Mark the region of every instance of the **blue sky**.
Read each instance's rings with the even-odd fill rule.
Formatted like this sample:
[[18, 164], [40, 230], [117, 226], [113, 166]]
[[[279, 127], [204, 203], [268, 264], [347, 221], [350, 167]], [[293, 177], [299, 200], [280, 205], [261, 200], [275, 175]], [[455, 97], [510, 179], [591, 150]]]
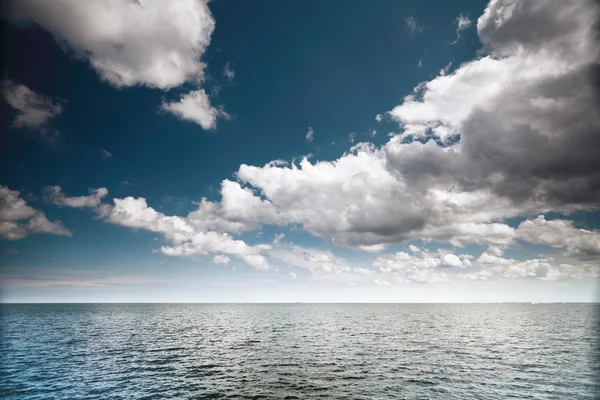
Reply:
[[335, 302], [596, 301], [600, 261], [598, 95], [588, 73], [597, 61], [598, 45], [591, 34], [597, 5], [568, 6], [561, 2], [468, 1], [454, 2], [422, 1], [285, 1], [232, 2], [227, 0], [162, 2], [149, 0], [92, 2], [24, 0], [10, 3], [2, 25], [4, 36], [0, 160], [0, 299], [7, 302], [331, 301]]

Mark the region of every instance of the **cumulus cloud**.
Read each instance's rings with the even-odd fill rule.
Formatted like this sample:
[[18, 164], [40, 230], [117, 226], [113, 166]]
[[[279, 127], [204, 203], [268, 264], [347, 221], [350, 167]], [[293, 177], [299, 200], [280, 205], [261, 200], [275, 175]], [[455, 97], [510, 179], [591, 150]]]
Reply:
[[222, 115], [227, 115], [222, 111], [210, 105], [210, 101], [205, 91], [202, 89], [200, 90], [192, 91], [181, 96], [180, 101], [168, 102], [163, 102], [162, 107], [163, 110], [171, 113], [181, 119], [191, 121], [199, 125], [206, 130], [215, 129], [217, 118]]
[[399, 172], [408, 173], [421, 180], [450, 181], [456, 190], [466, 192], [489, 190], [494, 196], [509, 199], [516, 204], [545, 206], [554, 210], [594, 204], [600, 196], [600, 158], [598, 152], [600, 123], [597, 91], [591, 77], [597, 67], [599, 54], [594, 25], [598, 19], [598, 4], [591, 1], [583, 1], [576, 4], [558, 1], [494, 1], [490, 3], [477, 23], [478, 34], [488, 54], [462, 65], [451, 74], [439, 76], [418, 86], [401, 104], [390, 111], [389, 115], [401, 124], [405, 136], [434, 136], [451, 147], [417, 143], [414, 150], [420, 153], [407, 160], [398, 160]]
[[[91, 195], [85, 196], [69, 197], [64, 195], [60, 187], [54, 186], [45, 188], [45, 198], [56, 205], [77, 208], [90, 208], [107, 222], [118, 225], [135, 229], [142, 229], [161, 234], [170, 244], [157, 250], [169, 256], [189, 257], [199, 255], [215, 255], [214, 262], [221, 263], [230, 255], [236, 256], [252, 268], [264, 270], [269, 268], [268, 261], [262, 254], [269, 246], [249, 246], [244, 241], [234, 239], [228, 232], [243, 232], [250, 229], [245, 224], [227, 220], [222, 216], [229, 211], [235, 214], [235, 210], [225, 209], [219, 204], [209, 202], [204, 198], [198, 205], [198, 209], [191, 212], [185, 217], [164, 215], [149, 206], [144, 198], [127, 197], [122, 199], [114, 198], [112, 205], [100, 202], [107, 194], [107, 190], [103, 188], [90, 190]], [[229, 193], [226, 188], [224, 193]]]
[[574, 226], [572, 221], [561, 219], [547, 220], [541, 215], [534, 219], [522, 222], [518, 227], [516, 232], [518, 238], [527, 242], [547, 245], [557, 248], [566, 248], [571, 255], [590, 256], [600, 256], [600, 232], [583, 229], [579, 229]]
[[476, 260], [481, 269], [474, 272], [459, 275], [461, 278], [473, 280], [485, 280], [493, 278], [515, 279], [516, 278], [538, 278], [544, 280], [575, 279], [580, 279], [586, 277], [596, 277], [600, 276], [600, 266], [596, 263], [577, 263], [577, 265], [566, 262], [562, 262], [550, 257], [536, 259], [522, 260], [500, 257], [485, 252]]
[[208, 46], [215, 24], [205, 1], [189, 0], [166, 2], [158, 0], [130, 1], [115, 0], [99, 1], [58, 0], [54, 1], [34, 0], [21, 0], [11, 2], [11, 18], [20, 21], [32, 21], [53, 34], [59, 44], [67, 46], [81, 58], [88, 61], [100, 77], [116, 87], [143, 85], [164, 89], [176, 87], [189, 80], [202, 81], [204, 65], [200, 59]]
[[297, 274], [293, 272], [290, 272], [289, 274], [292, 279], [297, 279]]
[[58, 235], [69, 236], [72, 234], [58, 221], [53, 222], [48, 220], [45, 214], [40, 210], [35, 209], [28, 205], [20, 196], [20, 192], [12, 190], [5, 186], [0, 186], [0, 237], [10, 240], [20, 240], [32, 234], [53, 234]]
[[[156, 0], [133, 1], [113, 0], [104, 1], [94, 0], [87, 1], [67, 0], [46, 1], [42, 0], [10, 1], [9, 13], [12, 20], [20, 22], [33, 22], [52, 34], [59, 45], [72, 51], [78, 57], [87, 61], [103, 80], [116, 87], [129, 87], [140, 85], [166, 90], [180, 86], [187, 82], [200, 86], [204, 80], [205, 65], [201, 60], [210, 42], [215, 23], [206, 2], [202, 0], [186, 0], [171, 2]], [[163, 108], [182, 119], [191, 120], [206, 129], [214, 129], [217, 117], [227, 117], [226, 113], [211, 106], [208, 97], [202, 88], [183, 95], [179, 100], [164, 103]], [[234, 71], [227, 65], [224, 72], [228, 79], [233, 79]], [[29, 115], [29, 119], [50, 118], [39, 113]], [[57, 114], [61, 109], [53, 109], [52, 113]]]
[[463, 16], [461, 13], [456, 19], [455, 22], [457, 26], [456, 32], [456, 36], [457, 35], [455, 39], [451, 44], [456, 44], [460, 38], [461, 36], [461, 31], [465, 30], [471, 26], [472, 22], [467, 16]]
[[15, 83], [11, 80], [7, 79], [2, 84], [4, 97], [8, 104], [14, 109], [19, 111], [12, 125], [15, 127], [34, 129], [43, 129], [51, 119], [60, 114], [63, 110], [62, 105], [43, 95], [35, 93], [25, 85]]
[[[591, 75], [598, 62], [598, 45], [593, 35], [599, 7], [593, 2], [534, 1], [492, 0], [477, 23], [477, 31], [486, 54], [421, 84], [387, 115], [399, 123], [400, 131], [380, 146], [359, 142], [336, 160], [311, 162], [307, 157], [290, 164], [277, 160], [262, 166], [240, 165], [233, 180], [222, 181], [219, 201], [201, 200], [197, 209], [186, 216], [167, 216], [149, 207], [144, 198], [115, 199], [106, 218], [111, 223], [161, 233], [170, 244], [159, 250], [172, 256], [217, 255], [236, 256], [254, 268], [264, 268], [272, 261], [310, 270], [316, 278], [335, 276], [353, 282], [364, 278], [425, 283], [447, 281], [456, 269], [466, 279], [533, 277], [545, 280], [595, 275], [594, 261], [577, 261], [576, 256], [593, 257], [597, 249], [597, 233], [576, 228], [566, 220], [529, 219], [516, 229], [505, 222], [509, 218], [595, 208], [600, 205], [600, 108]], [[472, 242], [489, 248], [476, 260], [449, 251], [433, 253], [413, 246], [410, 254], [402, 252], [375, 258], [376, 275], [364, 274], [363, 266], [351, 265], [331, 252], [274, 241], [270, 244], [251, 246], [232, 236], [257, 229], [263, 225], [288, 226], [302, 229], [330, 244], [382, 252], [389, 244], [414, 240], [426, 242], [448, 242], [458, 247]], [[567, 249], [567, 255], [527, 260], [505, 258], [502, 252], [518, 240]]]
[[305, 138], [307, 142], [312, 142], [314, 139], [314, 131], [312, 127], [309, 127], [307, 132], [305, 136]]

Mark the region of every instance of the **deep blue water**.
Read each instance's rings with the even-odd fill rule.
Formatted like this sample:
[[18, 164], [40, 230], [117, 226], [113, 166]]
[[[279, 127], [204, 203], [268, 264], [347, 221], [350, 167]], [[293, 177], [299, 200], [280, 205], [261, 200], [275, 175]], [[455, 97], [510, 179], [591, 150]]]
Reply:
[[598, 305], [586, 304], [388, 304], [182, 304], [83, 305], [1, 305], [0, 397], [11, 399], [235, 399], [327, 398], [358, 399], [600, 399], [599, 316]]

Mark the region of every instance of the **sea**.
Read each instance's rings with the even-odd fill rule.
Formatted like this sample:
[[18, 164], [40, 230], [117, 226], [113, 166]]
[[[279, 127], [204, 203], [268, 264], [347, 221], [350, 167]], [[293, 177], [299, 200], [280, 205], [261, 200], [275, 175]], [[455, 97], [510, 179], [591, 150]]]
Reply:
[[598, 304], [505, 304], [54, 304], [0, 305], [0, 398], [7, 399], [600, 399], [600, 314]]

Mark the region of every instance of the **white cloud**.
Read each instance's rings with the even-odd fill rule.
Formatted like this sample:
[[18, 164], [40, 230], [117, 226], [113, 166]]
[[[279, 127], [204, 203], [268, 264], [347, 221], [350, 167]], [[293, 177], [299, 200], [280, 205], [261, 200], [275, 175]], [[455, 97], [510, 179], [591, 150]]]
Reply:
[[312, 127], [309, 127], [307, 132], [305, 136], [307, 142], [312, 142], [314, 139], [314, 131]]
[[383, 119], [383, 115], [381, 114], [377, 114], [375, 118], [375, 119], [377, 122], [381, 122]]
[[469, 274], [459, 275], [462, 278], [476, 280], [482, 280], [494, 278], [514, 279], [519, 278], [536, 278], [544, 280], [577, 279], [581, 279], [587, 277], [596, 277], [600, 276], [600, 265], [594, 262], [590, 263], [583, 263], [579, 262], [575, 265], [565, 262], [558, 261], [551, 257], [547, 257], [538, 259], [518, 260], [494, 256], [488, 253], [483, 253], [477, 261], [482, 270]]
[[58, 103], [54, 102], [49, 98], [34, 92], [27, 87], [21, 84], [17, 84], [8, 79], [3, 82], [3, 94], [8, 104], [19, 112], [13, 122], [13, 126], [34, 129], [43, 129], [51, 119], [60, 114], [63, 110], [62, 106]]
[[457, 24], [456, 35], [456, 39], [450, 44], [456, 44], [460, 38], [461, 36], [460, 32], [470, 27], [472, 23], [472, 22], [467, 16], [463, 16], [461, 13], [455, 20], [456, 26]]
[[180, 100], [168, 103], [164, 102], [161, 107], [163, 110], [171, 113], [181, 119], [191, 121], [199, 125], [206, 130], [214, 129], [216, 126], [217, 117], [226, 115], [224, 112], [217, 109], [211, 105], [208, 97], [203, 89], [192, 91], [181, 96]]
[[131, 1], [114, 0], [100, 1], [56, 0], [52, 1], [36, 0], [20, 0], [12, 3], [11, 17], [17, 20], [33, 21], [54, 35], [58, 43], [65, 44], [81, 58], [87, 60], [100, 76], [112, 85], [119, 87], [142, 85], [164, 89], [176, 87], [187, 81], [202, 81], [204, 67], [201, 58], [209, 44], [215, 24], [205, 1], [187, 0], [168, 2], [157, 0]]
[[417, 21], [414, 17], [413, 18], [412, 16], [405, 19], [406, 26], [408, 27], [409, 31], [410, 34], [419, 33], [423, 31], [423, 26], [419, 25]]
[[46, 200], [56, 205], [77, 208], [92, 208], [97, 209], [101, 204], [102, 199], [108, 194], [107, 188], [89, 189], [90, 195], [86, 196], [72, 197], [66, 197], [59, 186], [48, 186], [44, 188], [44, 196]]
[[391, 284], [391, 283], [385, 280], [381, 279], [375, 279], [373, 282], [378, 285], [385, 286], [390, 286]]
[[231, 259], [227, 256], [223, 255], [215, 255], [212, 260], [214, 264], [226, 264], [230, 263]]
[[53, 234], [58, 235], [69, 236], [72, 234], [58, 221], [53, 222], [49, 221], [44, 213], [40, 210], [35, 209], [28, 205], [20, 196], [20, 192], [12, 190], [5, 186], [0, 186], [0, 237], [10, 240], [20, 240], [32, 234]]
[[547, 220], [541, 215], [534, 219], [522, 222], [517, 229], [517, 237], [522, 240], [527, 242], [547, 245], [557, 248], [566, 248], [572, 255], [589, 256], [600, 256], [600, 231], [594, 231], [575, 228], [572, 221], [561, 219]]
[[235, 72], [230, 66], [228, 62], [224, 67], [223, 71], [223, 75], [230, 81], [234, 81], [233, 80], [235, 77]]
[[293, 272], [290, 272], [289, 274], [292, 279], [297, 279], [297, 274]]

